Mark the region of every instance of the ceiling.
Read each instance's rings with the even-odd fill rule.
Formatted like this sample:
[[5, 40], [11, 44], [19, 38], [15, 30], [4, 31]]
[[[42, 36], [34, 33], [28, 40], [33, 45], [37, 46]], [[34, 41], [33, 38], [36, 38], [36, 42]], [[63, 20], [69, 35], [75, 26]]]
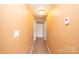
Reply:
[[37, 10], [42, 9], [46, 10], [48, 13], [50, 9], [51, 10], [52, 7], [53, 9], [54, 5], [52, 4], [30, 4], [31, 10], [32, 8], [33, 13], [35, 16], [39, 16], [37, 12]]

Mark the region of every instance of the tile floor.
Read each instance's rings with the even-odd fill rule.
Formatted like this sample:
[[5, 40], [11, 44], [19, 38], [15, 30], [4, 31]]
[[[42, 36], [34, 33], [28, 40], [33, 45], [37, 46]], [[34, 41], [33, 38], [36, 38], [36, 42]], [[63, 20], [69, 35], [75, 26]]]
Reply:
[[36, 38], [36, 42], [35, 40], [33, 49], [32, 54], [49, 54], [49, 52], [46, 45], [46, 41], [44, 40], [42, 39], [44, 38]]

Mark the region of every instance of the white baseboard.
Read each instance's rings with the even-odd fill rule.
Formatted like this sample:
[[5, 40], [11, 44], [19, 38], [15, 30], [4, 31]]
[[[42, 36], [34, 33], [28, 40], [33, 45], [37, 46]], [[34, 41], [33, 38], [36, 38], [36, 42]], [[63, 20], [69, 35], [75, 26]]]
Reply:
[[33, 40], [33, 43], [32, 48], [30, 52], [31, 55], [33, 50], [35, 40]]
[[[31, 55], [33, 50], [34, 44], [34, 42], [37, 40], [33, 40], [33, 43], [32, 48], [30, 52]], [[46, 41], [46, 45], [49, 52], [50, 55], [51, 53], [51, 52], [47, 44], [47, 41], [45, 40]]]
[[47, 44], [47, 40], [46, 43], [46, 45], [49, 52], [51, 55], [51, 52]]

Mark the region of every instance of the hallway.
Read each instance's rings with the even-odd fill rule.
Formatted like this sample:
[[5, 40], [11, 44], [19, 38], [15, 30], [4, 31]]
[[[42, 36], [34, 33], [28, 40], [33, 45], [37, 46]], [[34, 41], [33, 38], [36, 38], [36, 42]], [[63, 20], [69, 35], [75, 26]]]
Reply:
[[75, 1], [77, 0], [59, 0], [55, 1], [57, 0], [1, 0], [0, 3], [0, 59], [79, 59], [79, 0]]
[[79, 5], [77, 4], [1, 4], [0, 7], [0, 54], [51, 54], [49, 53], [54, 54], [78, 54], [79, 52], [79, 26], [78, 28], [79, 22]]

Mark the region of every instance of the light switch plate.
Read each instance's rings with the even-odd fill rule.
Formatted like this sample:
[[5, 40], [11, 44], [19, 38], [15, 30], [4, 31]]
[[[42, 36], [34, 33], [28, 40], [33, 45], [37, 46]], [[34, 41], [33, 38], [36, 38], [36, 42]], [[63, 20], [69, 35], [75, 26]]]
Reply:
[[16, 38], [20, 37], [20, 31], [18, 30], [14, 30], [13, 35], [14, 38]]

